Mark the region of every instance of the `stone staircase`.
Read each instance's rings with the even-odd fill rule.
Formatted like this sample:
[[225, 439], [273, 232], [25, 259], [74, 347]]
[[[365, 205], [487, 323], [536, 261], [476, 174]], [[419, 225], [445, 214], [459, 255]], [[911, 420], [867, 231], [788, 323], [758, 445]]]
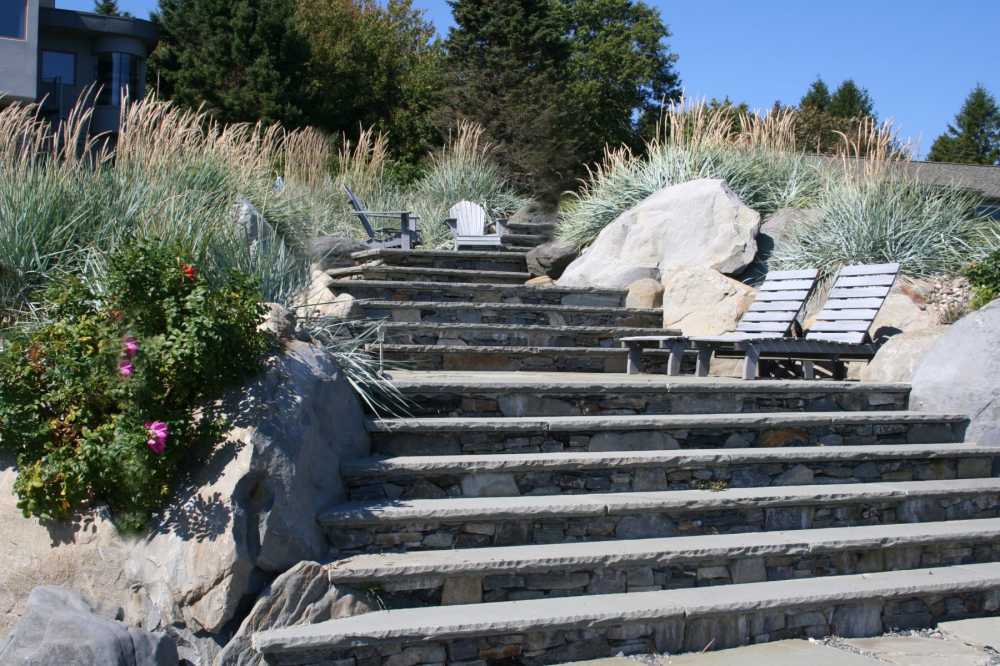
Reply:
[[413, 404], [411, 416], [370, 419], [372, 457], [341, 464], [347, 500], [318, 516], [332, 547], [328, 574], [331, 584], [368, 591], [387, 608], [370, 614], [257, 633], [253, 643], [273, 665], [551, 664], [616, 655], [698, 651], [787, 638], [876, 635], [892, 629], [928, 627], [942, 620], [995, 614], [1000, 607], [1000, 445], [964, 441], [966, 416], [908, 411], [908, 386], [821, 381], [761, 381], [617, 374], [625, 359], [613, 345], [620, 332], [656, 328], [656, 312], [625, 309], [619, 292], [529, 287], [475, 278], [524, 272], [514, 253], [379, 253], [359, 255], [359, 270], [339, 275], [333, 291], [352, 294], [365, 314], [389, 318], [382, 353], [410, 365], [391, 377]]

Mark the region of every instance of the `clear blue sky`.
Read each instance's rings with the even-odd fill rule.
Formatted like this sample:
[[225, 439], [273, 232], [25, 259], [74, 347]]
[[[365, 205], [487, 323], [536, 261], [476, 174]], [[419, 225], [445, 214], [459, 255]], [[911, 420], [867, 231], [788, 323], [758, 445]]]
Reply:
[[[916, 140], [922, 157], [935, 137], [946, 128], [970, 90], [978, 81], [1000, 99], [1000, 0], [764, 0], [756, 3], [743, 0], [646, 0], [658, 7], [673, 33], [669, 46], [679, 55], [678, 69], [688, 97], [729, 97], [735, 101], [746, 101], [752, 108], [767, 108], [776, 100], [795, 104], [818, 73], [833, 88], [843, 79], [852, 78], [871, 92], [879, 118], [893, 118], [903, 136]], [[451, 12], [445, 0], [415, 0], [415, 5], [424, 9], [443, 34], [451, 24]], [[119, 0], [120, 8], [145, 18], [158, 0]], [[58, 7], [92, 9], [93, 0], [57, 0]]]

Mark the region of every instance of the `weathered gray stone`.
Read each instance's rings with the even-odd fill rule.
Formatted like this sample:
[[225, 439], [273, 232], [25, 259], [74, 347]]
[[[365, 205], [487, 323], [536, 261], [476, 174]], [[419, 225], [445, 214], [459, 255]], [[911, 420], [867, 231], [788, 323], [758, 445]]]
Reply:
[[958, 321], [928, 351], [914, 373], [910, 402], [912, 409], [924, 411], [945, 410], [968, 414], [972, 423], [966, 433], [966, 440], [976, 442], [1000, 441], [1000, 354], [996, 353], [1000, 345], [1000, 299]]
[[738, 273], [750, 263], [756, 253], [755, 238], [760, 219], [756, 212], [743, 204], [722, 180], [701, 179], [664, 188], [623, 213], [603, 230], [587, 251], [567, 268], [559, 283], [566, 286], [597, 286], [621, 289], [642, 278], [661, 279], [680, 266], [702, 266], [727, 274]]
[[0, 661], [6, 666], [68, 666], [73, 664], [111, 666], [176, 666], [178, 662], [177, 647], [167, 635], [162, 633], [153, 634], [95, 614], [90, 605], [78, 594], [59, 587], [36, 587], [29, 596], [25, 613], [0, 646]]
[[461, 481], [463, 497], [507, 497], [520, 495], [517, 484], [512, 474], [506, 473], [484, 473], [465, 476]]
[[757, 253], [753, 262], [747, 268], [740, 277], [755, 284], [762, 281], [769, 269], [771, 259], [796, 232], [797, 228], [817, 223], [821, 217], [821, 211], [814, 209], [782, 208], [764, 218], [757, 236]]
[[332, 585], [325, 567], [315, 562], [300, 562], [274, 580], [261, 594], [250, 613], [245, 617], [238, 630], [219, 655], [215, 666], [264, 666], [263, 657], [251, 647], [251, 637], [254, 632], [303, 624], [312, 624], [332, 619], [352, 616], [368, 612], [377, 606], [367, 596], [351, 588]]
[[285, 340], [290, 339], [294, 336], [296, 328], [296, 318], [294, 312], [277, 303], [266, 303], [268, 309], [264, 320], [258, 328], [272, 335], [279, 340]]
[[833, 614], [832, 627], [836, 635], [849, 638], [854, 637], [863, 637], [877, 635], [883, 631], [882, 614], [882, 604], [876, 601], [863, 604], [838, 606]]
[[441, 601], [442, 605], [455, 605], [481, 603], [483, 596], [483, 581], [481, 577], [448, 577], [444, 582]]
[[632, 308], [658, 308], [662, 306], [664, 289], [660, 282], [651, 278], [645, 278], [632, 283], [627, 288], [628, 291], [625, 306]]
[[558, 279], [579, 254], [575, 245], [565, 241], [553, 240], [531, 249], [526, 256], [528, 271], [534, 276], [545, 276]]
[[315, 237], [310, 244], [310, 258], [314, 265], [321, 270], [347, 267], [355, 265], [350, 254], [368, 249], [365, 244], [355, 239], [342, 235], [329, 235]]
[[773, 484], [778, 486], [811, 484], [814, 480], [814, 474], [812, 470], [804, 465], [799, 464], [791, 468], [777, 477]]
[[677, 440], [667, 433], [651, 430], [649, 431], [625, 432], [621, 433], [609, 432], [598, 433], [590, 438], [589, 451], [594, 452], [622, 451], [671, 450], [680, 448]]
[[910, 382], [916, 369], [941, 336], [948, 332], [948, 328], [944, 326], [935, 326], [891, 336], [879, 349], [874, 359], [862, 369], [860, 376], [861, 381], [883, 383], [905, 383]]
[[669, 536], [675, 532], [676, 526], [668, 517], [657, 514], [647, 514], [636, 516], [626, 516], [619, 521], [616, 527], [615, 534], [616, 538], [625, 539], [651, 538]]
[[765, 561], [761, 558], [742, 558], [734, 561], [730, 568], [730, 576], [734, 584], [761, 582], [767, 580], [767, 574], [765, 565]]

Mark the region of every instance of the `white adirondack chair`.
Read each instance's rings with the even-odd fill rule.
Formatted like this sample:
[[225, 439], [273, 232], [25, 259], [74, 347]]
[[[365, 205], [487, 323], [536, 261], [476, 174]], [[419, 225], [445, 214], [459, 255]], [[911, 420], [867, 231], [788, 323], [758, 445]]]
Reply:
[[505, 221], [501, 220], [496, 220], [496, 231], [492, 233], [487, 233], [488, 220], [485, 210], [479, 205], [469, 201], [461, 201], [450, 208], [446, 221], [454, 236], [456, 248], [469, 247], [502, 247], [502, 235], [506, 232]]

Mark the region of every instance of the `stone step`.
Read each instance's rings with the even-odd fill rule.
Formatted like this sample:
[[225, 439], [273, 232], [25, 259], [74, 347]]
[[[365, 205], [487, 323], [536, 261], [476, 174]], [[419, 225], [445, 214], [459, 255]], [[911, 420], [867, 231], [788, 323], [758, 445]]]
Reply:
[[989, 518], [1000, 515], [1000, 478], [975, 478], [947, 480], [813, 485], [671, 491], [513, 497], [494, 497], [348, 502], [321, 513], [318, 518], [332, 546], [340, 556], [395, 550], [417, 551], [507, 545], [558, 544], [576, 541], [706, 535]]
[[[386, 344], [379, 346], [373, 344], [368, 347], [369, 351], [378, 350], [386, 362], [396, 366], [414, 370], [547, 371], [624, 373], [626, 369], [627, 351], [619, 347], [559, 346], [513, 346], [450, 344]], [[668, 352], [664, 350], [652, 350], [644, 355], [644, 367], [649, 371], [666, 371]]]
[[[416, 322], [386, 322], [382, 327], [384, 344], [393, 346], [447, 347], [451, 346], [486, 347], [502, 346], [507, 347], [594, 347], [615, 348], [617, 357], [621, 355], [619, 340], [630, 335], [669, 335], [670, 331], [654, 328], [566, 326], [541, 326], [502, 324], [479, 324]], [[372, 322], [362, 321], [349, 324], [358, 327], [370, 327]]]
[[929, 627], [939, 621], [968, 618], [996, 612], [1000, 601], [1000, 563], [977, 564], [819, 578], [728, 585], [711, 594], [696, 588], [604, 595], [589, 598], [571, 597], [382, 611], [308, 625], [299, 625], [253, 634], [252, 644], [273, 665], [317, 666], [345, 659], [377, 665], [467, 662], [481, 664], [519, 663], [530, 666], [628, 654], [674, 654], [721, 649], [786, 638], [810, 638], [834, 635], [849, 637], [875, 636], [894, 629]]
[[376, 419], [369, 422], [373, 451], [380, 455], [450, 455], [461, 454], [582, 452], [799, 446], [947, 443], [963, 441], [968, 420], [965, 416], [896, 410], [897, 411], [639, 415], [495, 418], [488, 417]]
[[381, 589], [380, 596], [388, 610], [423, 605], [512, 601], [535, 598], [631, 592], [733, 584], [1000, 561], [1000, 518], [736, 534], [570, 543], [549, 545], [476, 548], [356, 556], [336, 561], [328, 570], [331, 583]]
[[501, 236], [501, 242], [506, 246], [516, 246], [533, 247], [541, 244], [547, 241], [548, 237], [542, 234], [526, 233], [509, 233]]
[[592, 289], [582, 288], [538, 287], [526, 285], [438, 282], [364, 280], [336, 280], [329, 287], [334, 294], [348, 293], [359, 299], [370, 299], [388, 301], [409, 301], [497, 303], [584, 306], [618, 308], [624, 306], [626, 292], [619, 290]]
[[507, 222], [506, 226], [511, 232], [518, 233], [534, 234], [542, 236], [550, 240], [556, 227], [556, 223], [524, 222]]
[[408, 456], [347, 461], [340, 467], [351, 500], [422, 499], [453, 497], [489, 497], [730, 488], [837, 483], [863, 483], [991, 477], [1000, 469], [1000, 448], [953, 443], [926, 445], [877, 445], [862, 447], [843, 446], [649, 451], [437, 456]]
[[389, 373], [395, 387], [411, 401], [412, 416], [559, 416], [710, 413], [744, 413], [806, 411], [853, 411], [907, 409], [909, 386], [900, 384], [874, 384], [855, 382], [819, 381], [742, 380], [718, 378], [676, 377], [654, 374], [632, 375], [538, 373], [393, 371]]
[[526, 271], [526, 261], [523, 253], [508, 251], [470, 251], [375, 249], [352, 254], [352, 259], [358, 263], [381, 263], [385, 265], [423, 267], [520, 272]]
[[662, 326], [662, 313], [656, 309], [638, 309], [569, 305], [549, 305], [506, 303], [446, 302], [421, 302], [363, 299], [354, 302], [366, 318], [399, 321], [415, 321], [449, 323], [488, 323], [563, 326], [617, 326], [655, 328]]
[[425, 267], [413, 266], [398, 266], [370, 263], [345, 268], [329, 269], [326, 274], [336, 279], [343, 279], [347, 278], [367, 280], [441, 282], [505, 284], [523, 285], [526, 280], [530, 279], [531, 275], [525, 272]]

